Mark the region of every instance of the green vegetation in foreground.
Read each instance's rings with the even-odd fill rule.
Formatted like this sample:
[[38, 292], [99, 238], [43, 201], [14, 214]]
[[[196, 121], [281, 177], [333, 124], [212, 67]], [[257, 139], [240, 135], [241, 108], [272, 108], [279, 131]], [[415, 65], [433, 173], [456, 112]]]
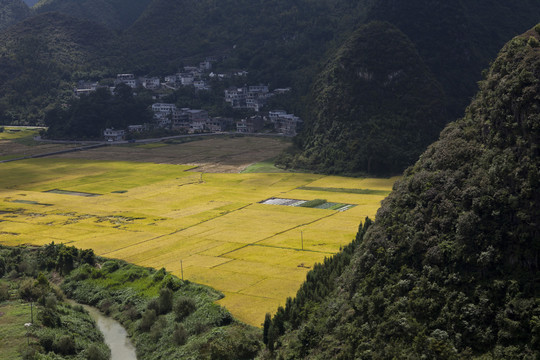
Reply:
[[[3, 360], [20, 359], [38, 359], [45, 360], [80, 359], [107, 360], [111, 353], [103, 341], [103, 336], [88, 313], [80, 306], [72, 306], [66, 302], [63, 293], [50, 279], [59, 279], [59, 273], [69, 268], [70, 256], [76, 253], [65, 247], [60, 247], [53, 266], [53, 259], [40, 250], [30, 249], [0, 247], [0, 339], [0, 351]], [[93, 251], [81, 251], [76, 254], [78, 262], [93, 261]]]
[[330, 192], [349, 193], [359, 194], [372, 195], [380, 195], [387, 196], [391, 192], [383, 190], [365, 189], [342, 188], [315, 187], [306, 186], [302, 186], [298, 188], [299, 190], [322, 191]]
[[120, 321], [129, 333], [136, 348], [139, 359], [175, 359], [179, 358], [204, 359], [252, 359], [260, 348], [260, 334], [258, 329], [237, 322], [227, 310], [214, 303], [224, 295], [208, 287], [181, 280], [169, 274], [163, 269], [158, 271], [129, 264], [119, 260], [98, 259], [102, 262], [100, 268], [86, 264], [73, 271], [65, 280], [62, 287], [66, 294], [79, 302], [97, 307], [104, 313]]
[[[224, 296], [211, 288], [181, 280], [169, 274], [163, 269], [158, 271], [129, 264], [119, 260], [109, 260], [95, 257], [92, 250], [82, 250], [53, 243], [40, 248], [16, 248], [0, 247], [0, 272], [8, 278], [0, 284], [0, 311], [10, 313], [10, 319], [22, 312], [20, 327], [31, 321], [28, 315], [28, 303], [25, 312], [20, 300], [6, 294], [17, 293], [19, 298], [36, 303], [34, 314], [34, 325], [31, 332], [28, 349], [19, 347], [25, 340], [24, 333], [14, 331], [8, 351], [26, 359], [107, 359], [107, 349], [102, 343], [102, 337], [87, 313], [79, 306], [73, 307], [62, 302], [64, 294], [78, 302], [94, 306], [122, 323], [131, 337], [140, 360], [185, 358], [196, 359], [252, 359], [260, 348], [260, 330], [237, 322], [227, 310], [213, 302]], [[61, 284], [59, 288], [52, 284], [52, 278], [57, 283]], [[35, 354], [46, 354], [50, 352], [55, 353], [48, 356]], [[97, 353], [95, 358], [89, 353]]]
[[[4, 301], [0, 303], [0, 337], [2, 340], [0, 343], [0, 351], [3, 360], [13, 360], [21, 358], [21, 350], [24, 349], [27, 344], [27, 332], [24, 326], [25, 323], [30, 322], [31, 317], [29, 304], [18, 301]], [[8, 283], [2, 282], [2, 286], [9, 286]], [[34, 342], [33, 337], [31, 342]]]
[[274, 159], [269, 159], [267, 160], [252, 164], [245, 168], [241, 173], [283, 173], [288, 172], [290, 171], [286, 170], [276, 167], [275, 164]]

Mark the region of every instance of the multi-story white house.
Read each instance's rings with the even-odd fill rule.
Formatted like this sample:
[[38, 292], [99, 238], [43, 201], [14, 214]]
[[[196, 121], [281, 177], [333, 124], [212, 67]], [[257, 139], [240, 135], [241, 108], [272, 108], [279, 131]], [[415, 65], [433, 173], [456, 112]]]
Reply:
[[117, 130], [112, 128], [108, 128], [104, 130], [104, 136], [105, 140], [111, 142], [124, 140], [125, 134], [125, 130]]
[[258, 112], [265, 104], [268, 97], [272, 95], [268, 91], [268, 86], [264, 85], [260, 85], [256, 86], [253, 86], [238, 88], [231, 87], [231, 88], [225, 90], [225, 101], [230, 104], [234, 108], [243, 108], [252, 109]]
[[142, 81], [142, 85], [144, 88], [152, 90], [159, 89], [161, 85], [160, 79], [157, 77], [153, 77], [149, 78], [143, 78]]
[[135, 74], [117, 74], [117, 78], [115, 82], [115, 86], [121, 83], [123, 83], [131, 87], [132, 88], [136, 88], [139, 84], [137, 80], [134, 75]]
[[274, 129], [279, 133], [289, 136], [295, 136], [300, 129], [304, 122], [298, 117], [292, 114], [288, 114], [282, 110], [274, 110], [269, 112], [269, 116], [270, 120], [274, 125]]

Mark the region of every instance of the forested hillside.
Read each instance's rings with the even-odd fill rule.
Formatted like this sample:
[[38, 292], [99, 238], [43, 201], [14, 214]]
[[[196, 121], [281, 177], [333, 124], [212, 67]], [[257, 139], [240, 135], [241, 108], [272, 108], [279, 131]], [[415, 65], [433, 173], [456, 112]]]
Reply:
[[90, 21], [93, 21], [107, 27], [116, 29], [125, 28], [131, 25], [140, 16], [147, 6], [153, 0], [57, 0], [41, 0], [34, 6], [37, 13], [52, 12], [58, 12]]
[[362, 27], [350, 37], [326, 66], [315, 82], [311, 96], [310, 112], [306, 120], [304, 132], [301, 137], [303, 152], [293, 157], [283, 156], [279, 161], [287, 167], [312, 169], [321, 172], [339, 172], [354, 173], [359, 171], [382, 174], [397, 173], [416, 160], [422, 151], [435, 139], [446, 122], [444, 95], [440, 85], [423, 62], [412, 42], [397, 28], [387, 22], [372, 22]]
[[115, 69], [115, 59], [114, 47], [109, 46], [115, 38], [110, 32], [94, 23], [80, 20], [56, 13], [49, 13], [32, 17], [0, 33], [0, 95], [0, 123], [28, 123], [32, 124], [43, 123], [45, 111], [57, 104], [62, 104], [72, 97], [73, 81], [73, 76], [90, 77], [100, 77]]
[[[402, 180], [395, 185], [393, 193], [384, 201], [374, 224], [367, 231], [332, 292], [322, 300], [305, 303], [290, 301], [267, 326], [268, 358], [358, 359], [414, 359], [421, 358], [454, 359], [517, 359], [536, 358], [540, 353], [539, 290], [538, 286], [540, 241], [540, 153], [540, 24], [535, 29], [515, 38], [504, 47], [480, 84], [480, 90], [468, 108], [464, 118], [448, 125], [437, 142], [430, 146], [417, 163], [406, 171]], [[302, 292], [314, 291], [318, 283]]]
[[31, 15], [31, 12], [27, 5], [21, 0], [3, 0], [0, 4], [0, 31], [14, 24], [23, 20]]

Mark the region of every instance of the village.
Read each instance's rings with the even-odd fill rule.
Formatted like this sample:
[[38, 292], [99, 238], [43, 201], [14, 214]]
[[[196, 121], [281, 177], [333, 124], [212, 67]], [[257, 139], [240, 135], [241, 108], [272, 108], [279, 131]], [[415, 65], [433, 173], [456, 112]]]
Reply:
[[[192, 87], [197, 91], [207, 91], [211, 89], [208, 79], [223, 79], [231, 77], [243, 77], [247, 76], [247, 71], [242, 70], [225, 73], [212, 72], [213, 58], [207, 58], [196, 66], [184, 66], [182, 71], [162, 77], [137, 77], [132, 73], [117, 74], [113, 86], [108, 86], [111, 92], [120, 84], [124, 84], [133, 89], [144, 89], [153, 93], [152, 97], [155, 101], [151, 106], [153, 117], [153, 123], [130, 125], [124, 129], [116, 129], [108, 128], [103, 131], [103, 138], [109, 142], [120, 141], [140, 137], [152, 129], [165, 129], [181, 134], [191, 134], [233, 132], [248, 134], [253, 133], [268, 132], [290, 137], [294, 136], [301, 130], [303, 122], [299, 117], [279, 109], [266, 111], [262, 111], [268, 99], [276, 95], [285, 94], [292, 90], [288, 88], [278, 88], [270, 91], [268, 85], [246, 85], [239, 87], [232, 86], [224, 89], [223, 100], [233, 109], [242, 109], [249, 110], [253, 115], [247, 116], [241, 119], [234, 119], [230, 117], [216, 116], [211, 117], [208, 111], [203, 109], [179, 108], [173, 103], [162, 102], [163, 91], [175, 91], [183, 87]], [[95, 91], [101, 87], [108, 87], [97, 82], [87, 82], [81, 81], [74, 90], [75, 96], [80, 97]]]

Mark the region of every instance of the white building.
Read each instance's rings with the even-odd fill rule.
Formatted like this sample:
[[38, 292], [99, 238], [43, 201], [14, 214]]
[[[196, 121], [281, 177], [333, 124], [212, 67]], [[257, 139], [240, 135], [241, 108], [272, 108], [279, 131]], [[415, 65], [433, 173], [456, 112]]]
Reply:
[[157, 77], [153, 77], [151, 78], [144, 78], [142, 82], [142, 86], [147, 89], [156, 90], [154, 89], [159, 89], [161, 85], [160, 79]]
[[104, 130], [104, 136], [105, 140], [111, 142], [124, 140], [125, 134], [125, 130], [117, 130], [110, 128], [108, 128]]
[[117, 78], [115, 82], [115, 86], [116, 85], [123, 83], [131, 87], [131, 88], [135, 88], [138, 86], [138, 82], [134, 75], [135, 74], [117, 74]]

